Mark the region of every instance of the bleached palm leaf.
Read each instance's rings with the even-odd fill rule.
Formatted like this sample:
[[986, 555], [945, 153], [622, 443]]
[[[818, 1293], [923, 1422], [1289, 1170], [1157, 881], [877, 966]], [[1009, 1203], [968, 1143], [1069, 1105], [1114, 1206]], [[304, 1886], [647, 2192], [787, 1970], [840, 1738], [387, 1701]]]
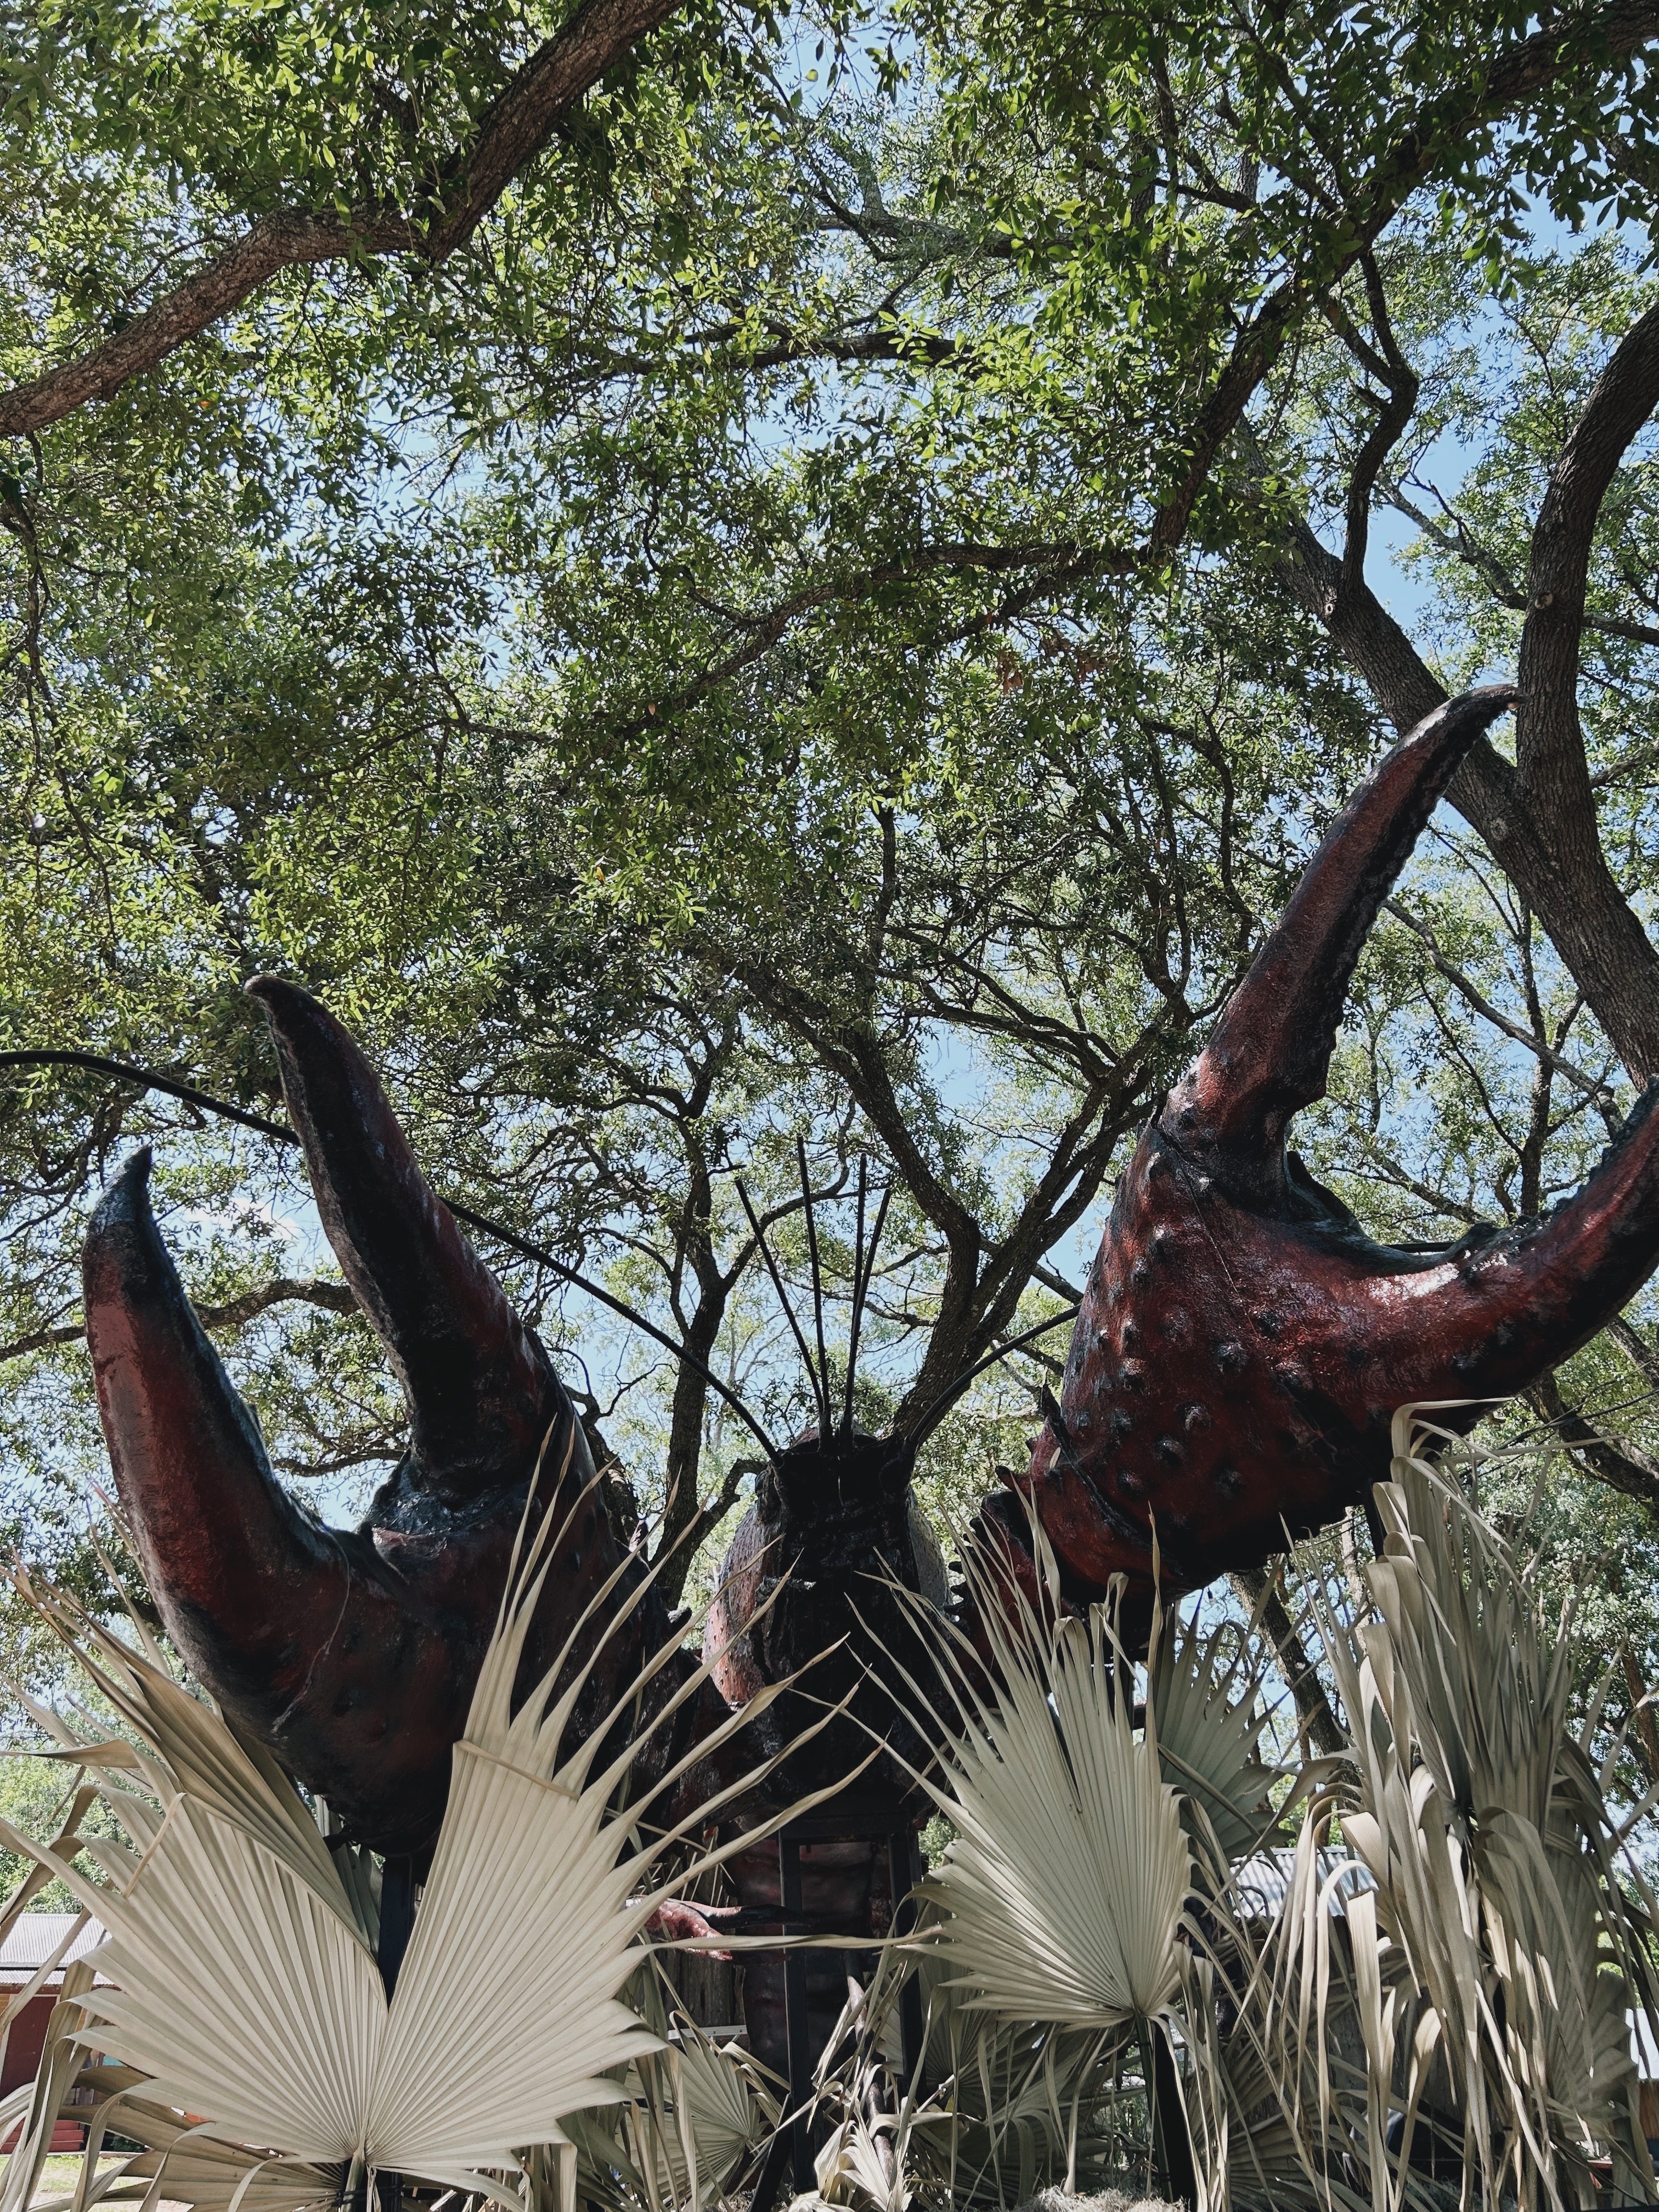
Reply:
[[[617, 1634], [634, 1602], [607, 1584], [535, 1689], [514, 1712], [512, 1686], [557, 1540], [549, 1515], [514, 1569], [473, 1698], [433, 1865], [390, 2006], [356, 1907], [292, 1784], [239, 1740], [220, 1715], [52, 1593], [40, 1605], [140, 1738], [143, 1773], [160, 1785], [159, 1805], [134, 1788], [128, 1747], [107, 1753], [101, 1781], [132, 1839], [88, 1841], [101, 1881], [53, 1859], [52, 1867], [111, 1933], [97, 1960], [112, 1985], [88, 1993], [82, 2039], [149, 2078], [151, 2101], [206, 2115], [205, 2134], [325, 2169], [387, 2168], [498, 2198], [523, 2147], [561, 2142], [563, 2116], [622, 2096], [619, 2073], [661, 2046], [619, 1993], [640, 1962], [637, 1937], [666, 1893], [651, 1878], [684, 1832], [668, 1824], [646, 1844], [608, 1811], [641, 1747], [635, 1741], [601, 1766], [602, 1725], [562, 1760], [559, 1747], [584, 1681], [556, 1688], [573, 1647], [596, 1616]], [[776, 1692], [763, 1692], [634, 1802], [627, 1820], [639, 1822], [691, 1762], [711, 1756]], [[750, 1835], [702, 1856], [681, 1853], [671, 1891], [753, 1840]], [[700, 1671], [663, 1698], [645, 1735], [664, 1729], [702, 1686]], [[675, 1657], [672, 1647], [651, 1656], [622, 1700], [632, 1707]], [[761, 1778], [757, 1769], [696, 1809], [701, 1829]], [[0, 1822], [8, 1845], [39, 1858], [46, 1848]]]
[[354, 1928], [358, 1922], [315, 1819], [291, 1781], [267, 1750], [216, 1710], [214, 1728], [202, 1726], [204, 1706], [164, 1670], [158, 1653], [136, 1651], [93, 1617], [20, 1569], [11, 1577], [21, 1598], [75, 1650], [89, 1680], [137, 1740], [80, 1741], [62, 1718], [28, 1701], [30, 1710], [58, 1740], [65, 1753], [112, 1779], [126, 1775], [163, 1792], [168, 1784], [261, 1844]]
[[93, 1968], [83, 1960], [69, 1965], [46, 2025], [40, 2062], [26, 2101], [21, 2090], [15, 2096], [21, 2134], [18, 2144], [9, 2159], [3, 2187], [0, 2187], [0, 2212], [23, 2212], [31, 2202], [67, 2090], [80, 2069], [81, 2053], [74, 2038], [86, 2020], [85, 2001], [94, 1982]]
[[1407, 1407], [1396, 1419], [1392, 1480], [1376, 1492], [1388, 1535], [1385, 1554], [1364, 1573], [1376, 1618], [1346, 1623], [1323, 1605], [1315, 1613], [1353, 1729], [1349, 1784], [1333, 1799], [1348, 1847], [1374, 1886], [1347, 1905], [1358, 2008], [1372, 2074], [1365, 2137], [1376, 2204], [1397, 2202], [1401, 2183], [1382, 2144], [1389, 2098], [1405, 2112], [1408, 2142], [1427, 2101], [1455, 2109], [1467, 2170], [1491, 2207], [1510, 2196], [1523, 2207], [1593, 2201], [1592, 2157], [1611, 2153], [1620, 2189], [1652, 2198], [1655, 2182], [1638, 2127], [1626, 2009], [1654, 2007], [1653, 1906], [1636, 1868], [1620, 1861], [1616, 1830], [1583, 1741], [1570, 1729], [1571, 1657], [1566, 1624], [1546, 1618], [1528, 1575], [1468, 1501], [1425, 1457]]
[[1245, 1626], [1223, 1620], [1206, 1633], [1200, 1629], [1200, 1602], [1170, 1609], [1148, 1653], [1148, 1699], [1156, 1716], [1157, 1742], [1164, 1779], [1183, 1795], [1228, 1861], [1255, 1850], [1275, 1819], [1268, 1792], [1283, 1771], [1261, 1760], [1259, 1743], [1270, 1716], [1262, 1692], [1273, 1656], [1254, 1619]]
[[[76, 2086], [93, 2099], [91, 2107], [76, 2106], [71, 2116], [89, 2124], [81, 2185], [65, 2212], [86, 2212], [94, 2202], [162, 2200], [188, 2204], [203, 2212], [285, 2212], [285, 2208], [326, 2205], [337, 2199], [345, 2176], [343, 2169], [319, 2167], [212, 2138], [174, 2109], [154, 2102], [147, 2080], [130, 2069], [107, 2063], [84, 2067]], [[103, 2176], [96, 2172], [100, 2153], [111, 2134], [140, 2147], [119, 2155], [118, 2163]], [[48, 2212], [38, 2202], [33, 2212]]]
[[[735, 2043], [719, 2043], [681, 2021], [678, 2095], [684, 2098], [696, 2147], [698, 2169], [716, 2192], [723, 2191], [748, 2155], [772, 2132], [781, 2117], [779, 2103], [756, 2063]], [[690, 2174], [682, 2166], [676, 2174], [677, 2195], [683, 2197], [689, 2191]]]
[[700, 2194], [722, 2196], [746, 2162], [776, 2128], [781, 2110], [769, 2075], [737, 2042], [719, 2042], [664, 2000], [667, 1978], [658, 1971], [641, 1972], [635, 1994], [641, 2015], [663, 2041], [663, 2050], [629, 2066], [623, 2078], [623, 2100], [567, 2119], [563, 2126], [578, 2151], [577, 2197], [611, 2212], [661, 2212]]
[[911, 1684], [918, 1708], [910, 1717], [939, 1748], [942, 1778], [917, 1778], [956, 1831], [942, 1864], [918, 1892], [939, 1905], [943, 1917], [931, 1940], [972, 1993], [964, 2002], [1003, 2017], [1105, 2030], [1164, 2014], [1179, 1990], [1176, 1944], [1191, 1887], [1191, 1860], [1176, 1792], [1163, 1781], [1153, 1728], [1138, 1739], [1133, 1727], [1130, 1668], [1103, 1608], [1093, 1607], [1085, 1620], [1063, 1615], [1056, 1565], [1036, 1523], [1032, 1529], [1045, 1601], [1041, 1615], [1017, 1583], [985, 1557], [967, 1553], [963, 1563], [990, 1648], [991, 1677], [958, 1633], [921, 1600], [909, 1601], [919, 1631], [931, 1644], [955, 1712], [947, 1719]]
[[[915, 1964], [921, 1980], [925, 2029], [924, 2103], [912, 2097], [912, 2118], [906, 2140], [907, 2155], [922, 2179], [960, 2206], [1026, 2202], [1045, 2186], [1073, 2192], [1085, 2173], [1097, 2182], [1123, 2164], [1120, 2105], [1112, 2086], [1133, 2034], [1002, 2020], [970, 2008], [972, 1993], [951, 1977], [947, 1962], [922, 1954]], [[883, 2001], [878, 1984], [872, 2001]]]

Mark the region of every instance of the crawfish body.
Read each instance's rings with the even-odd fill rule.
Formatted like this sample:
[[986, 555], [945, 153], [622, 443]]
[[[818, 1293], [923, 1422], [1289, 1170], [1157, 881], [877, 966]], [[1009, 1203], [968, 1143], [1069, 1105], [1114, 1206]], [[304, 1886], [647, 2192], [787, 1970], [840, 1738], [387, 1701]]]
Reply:
[[[1120, 1185], [1075, 1327], [1060, 1391], [1012, 1488], [1024, 1492], [1079, 1603], [1127, 1578], [1126, 1624], [1149, 1617], [1157, 1577], [1175, 1591], [1253, 1565], [1363, 1498], [1387, 1468], [1390, 1418], [1402, 1401], [1462, 1400], [1457, 1423], [1558, 1364], [1630, 1299], [1659, 1258], [1659, 1121], [1651, 1089], [1585, 1188], [1551, 1216], [1422, 1254], [1377, 1245], [1285, 1149], [1294, 1111], [1322, 1095], [1348, 980], [1380, 905], [1464, 751], [1514, 696], [1492, 689], [1443, 707], [1389, 755], [1338, 819], [1199, 1058], [1149, 1124]], [[327, 1531], [289, 1500], [188, 1304], [149, 1212], [142, 1156], [117, 1178], [94, 1217], [85, 1249], [87, 1326], [116, 1484], [161, 1616], [189, 1664], [238, 1718], [376, 1849], [421, 1851], [437, 1828], [450, 1765], [532, 1480], [583, 1486], [592, 1472], [574, 1411], [548, 1358], [423, 1178], [374, 1074], [334, 1018], [294, 985], [263, 978], [249, 987], [264, 1006], [325, 1231], [409, 1400], [410, 1449], [357, 1532]], [[944, 1595], [908, 1504], [916, 1437], [860, 1436], [846, 1426], [776, 1452], [735, 1540], [709, 1634], [714, 1685], [684, 1708], [666, 1756], [684, 1753], [719, 1713], [806, 1667], [796, 1696], [767, 1717], [787, 1730], [851, 1703], [787, 1763], [775, 1786], [791, 1794], [832, 1783], [888, 1741], [858, 1785], [903, 1814], [912, 1775], [929, 1755], [866, 1673], [902, 1656], [904, 1631], [881, 1577]], [[640, 1570], [591, 1497], [549, 1582], [526, 1668], [538, 1668], [607, 1584], [619, 1596]], [[809, 1857], [802, 1911], [855, 1933], [884, 1909], [870, 1844]], [[574, 1662], [589, 1674], [589, 1721], [609, 1707], [669, 1623], [649, 1596], [608, 1639], [596, 1618]], [[1027, 1519], [1009, 1490], [987, 1500], [977, 1528], [1029, 1570]], [[754, 2040], [762, 2057], [781, 2063], [781, 2001], [774, 1970], [753, 1976]], [[737, 1870], [750, 1922], [776, 1917], [775, 1857], [755, 1852]], [[834, 1963], [817, 1968], [819, 2029], [840, 1999]], [[712, 1790], [716, 1777], [692, 1767], [684, 1790]]]

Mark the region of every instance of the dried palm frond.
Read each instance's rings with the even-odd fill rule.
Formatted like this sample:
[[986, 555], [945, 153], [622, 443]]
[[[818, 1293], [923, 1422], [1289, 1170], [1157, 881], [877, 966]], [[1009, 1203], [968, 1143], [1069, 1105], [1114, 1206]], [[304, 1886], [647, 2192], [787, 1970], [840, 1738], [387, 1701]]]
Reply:
[[814, 2160], [816, 2190], [796, 2200], [795, 2212], [827, 2212], [830, 2207], [854, 2204], [873, 2212], [907, 2212], [912, 2197], [912, 2135], [940, 2117], [913, 2087], [898, 2088], [866, 2041], [832, 2076], [820, 2065], [817, 2107], [830, 2112], [832, 2122], [827, 2139]]
[[1148, 1659], [1148, 1705], [1155, 1717], [1156, 1739], [1164, 1778], [1186, 1798], [1189, 1820], [1201, 1814], [1203, 1841], [1213, 1841], [1225, 1861], [1237, 1860], [1258, 1849], [1276, 1820], [1268, 1793], [1287, 1771], [1262, 1761], [1259, 1743], [1271, 1716], [1262, 1692], [1274, 1656], [1254, 1616], [1246, 1626], [1223, 1620], [1206, 1633], [1200, 1628], [1201, 1600], [1171, 1609], [1152, 1641]]
[[[1214, 2196], [1235, 2208], [1259, 2208], [1259, 2212], [1361, 2212], [1371, 2201], [1364, 2152], [1370, 2082], [1368, 2077], [1349, 1934], [1341, 1916], [1343, 1898], [1357, 1879], [1351, 1864], [1319, 1847], [1327, 1815], [1310, 1810], [1303, 1819], [1277, 1911], [1265, 1926], [1234, 1923], [1226, 1941], [1231, 1973], [1224, 1993], [1212, 1959], [1189, 1954], [1181, 2021], [1202, 2057], [1189, 2072], [1188, 2108], [1196, 2159]], [[1425, 2209], [1435, 2200], [1427, 2179], [1408, 2172], [1402, 2188], [1403, 2201]]]
[[[1188, 1944], [1210, 1948], [1225, 1919], [1224, 1854], [1201, 1805], [1190, 1816], [1205, 1841], [1206, 1875], [1198, 1892], [1181, 1792], [1164, 1778], [1154, 1698], [1137, 1733], [1133, 1662], [1117, 1636], [1110, 1605], [1071, 1615], [1043, 1531], [1033, 1519], [1029, 1536], [1038, 1580], [1035, 1601], [994, 1554], [967, 1548], [961, 1561], [981, 1650], [918, 1599], [908, 1600], [920, 1638], [932, 1650], [938, 1689], [902, 1674], [911, 1723], [939, 1748], [939, 1774], [915, 1777], [955, 1831], [940, 1864], [916, 1892], [938, 1916], [907, 1948], [932, 1954], [960, 2012], [1011, 2031], [1000, 2051], [981, 2033], [979, 2056], [988, 2165], [999, 2174], [1011, 2135], [1026, 2163], [1025, 2121], [1016, 2098], [1041, 2096], [1049, 2145], [1063, 2142], [1068, 2185], [1074, 2178], [1079, 2132], [1123, 2134], [1114, 2108], [1127, 2096], [1146, 2111], [1145, 2143], [1162, 2132], [1167, 2156], [1183, 2163], [1186, 2131], [1176, 2057], [1203, 2064], [1206, 2045], [1183, 2034], [1179, 2021]], [[1266, 1787], [1261, 1769], [1243, 1780], [1240, 1739], [1255, 1743], [1254, 1716], [1240, 1719], [1223, 1683], [1249, 1677], [1215, 1667], [1220, 1648], [1182, 1640], [1171, 1663], [1191, 1764], [1214, 1776], [1241, 1819]], [[962, 2069], [956, 2069], [954, 2147], [961, 2148]], [[1006, 2063], [1008, 2081], [993, 2085], [988, 2068], [994, 2055]], [[1220, 1750], [1202, 1740], [1206, 1721], [1220, 1735]], [[1132, 2053], [1139, 2073], [1123, 2079]]]
[[[927, 2200], [962, 2208], [1024, 2203], [1046, 2187], [1072, 2190], [1145, 2168], [1147, 2137], [1142, 2086], [1121, 2080], [1131, 2036], [1033, 2021], [1010, 2021], [970, 2008], [973, 1991], [953, 1975], [946, 1960], [923, 1948], [891, 1942], [879, 1956], [867, 1996], [860, 1995], [861, 2037], [828, 2048], [817, 2091], [819, 2107], [872, 2133], [877, 2113], [891, 2115], [884, 2132], [910, 2185]], [[899, 2075], [898, 2004], [904, 1980], [913, 1972], [920, 1981], [924, 2027], [921, 2067], [914, 2081]], [[820, 2193], [854, 2202], [869, 2160], [842, 2158], [836, 2164], [834, 2189], [821, 2180]]]
[[[715, 2194], [723, 2194], [744, 2165], [769, 2137], [781, 2118], [780, 2100], [764, 2070], [736, 2042], [716, 2042], [682, 2017], [676, 2024], [677, 2047], [651, 2063], [666, 2075], [670, 2112], [686, 2112], [698, 2168]], [[678, 2202], [690, 2193], [690, 2165], [683, 2158], [669, 2166], [670, 2194]]]
[[[54, 1857], [51, 1868], [111, 1932], [97, 1961], [110, 1985], [82, 1990], [79, 2038], [145, 2077], [150, 2103], [209, 2116], [199, 2133], [217, 2142], [259, 2148], [266, 2165], [328, 2172], [334, 2191], [366, 2169], [391, 2169], [506, 2203], [525, 2147], [567, 2144], [560, 2124], [569, 2113], [621, 2099], [623, 2071], [663, 2046], [620, 1994], [641, 1960], [636, 1939], [664, 1897], [742, 1847], [687, 1851], [685, 1827], [669, 1823], [645, 1843], [637, 1824], [672, 1792], [690, 1759], [672, 1765], [616, 1820], [609, 1811], [640, 1749], [702, 1686], [698, 1673], [662, 1698], [642, 1736], [607, 1759], [603, 1725], [564, 1758], [560, 1747], [584, 1681], [556, 1687], [577, 1639], [598, 1614], [614, 1635], [634, 1602], [608, 1583], [544, 1677], [514, 1711], [512, 1693], [525, 1641], [558, 1541], [550, 1513], [518, 1553], [471, 1703], [430, 1874], [390, 2005], [368, 1942], [362, 1884], [343, 1881], [308, 1808], [280, 1770], [209, 1704], [182, 1691], [154, 1656], [131, 1649], [58, 1592], [18, 1586], [66, 1641], [137, 1742], [83, 1736], [59, 1715], [40, 1717], [94, 1776], [130, 1838], [82, 1838], [100, 1880]], [[688, 1825], [702, 1830], [767, 1771], [761, 1766], [699, 1807]], [[672, 1646], [649, 1658], [620, 1703], [635, 1708], [673, 1657]], [[776, 1693], [766, 1692], [696, 1748], [707, 1759]], [[7, 1846], [40, 1859], [48, 1849], [0, 1821]], [[670, 1851], [678, 1855], [666, 1887], [649, 1887]], [[292, 2203], [304, 2193], [299, 2172], [282, 2185]]]
[[619, 2078], [623, 2094], [617, 2102], [569, 2118], [563, 2125], [577, 2152], [578, 2200], [609, 2212], [662, 2212], [705, 2191], [721, 2197], [739, 2179], [776, 2128], [781, 2112], [776, 2087], [764, 2068], [735, 2042], [718, 2042], [665, 2001], [660, 1972], [642, 1969], [631, 1995], [645, 2023], [662, 2039], [660, 2051], [632, 2062]]
[[991, 1557], [964, 1551], [963, 1568], [989, 1650], [989, 1670], [960, 1631], [907, 1592], [919, 1632], [928, 1642], [954, 1711], [947, 1719], [909, 1677], [914, 1722], [937, 1747], [941, 1775], [916, 1778], [955, 1831], [941, 1864], [916, 1893], [938, 1906], [941, 1917], [927, 1939], [957, 1974], [969, 2006], [1011, 2020], [1071, 2025], [1098, 2033], [1158, 2020], [1176, 1999], [1181, 1975], [1176, 1951], [1191, 1888], [1191, 1858], [1176, 1792], [1163, 1781], [1151, 1712], [1144, 1736], [1134, 1734], [1131, 1667], [1103, 1607], [1068, 1618], [1060, 1598], [1059, 1569], [1036, 1522], [1031, 1531], [1045, 1600], [1041, 1611]]
[[[1392, 1480], [1376, 1492], [1387, 1534], [1385, 1554], [1364, 1571], [1376, 1618], [1346, 1623], [1323, 1605], [1315, 1613], [1353, 1732], [1349, 1778], [1333, 1799], [1346, 1844], [1370, 1881], [1346, 1907], [1371, 2083], [1364, 2127], [1374, 2203], [1398, 2202], [1413, 2134], [1431, 2110], [1461, 2136], [1463, 2169], [1489, 2205], [1594, 2203], [1593, 2156], [1610, 2154], [1619, 2190], [1652, 2199], [1655, 2183], [1637, 2117], [1637, 2082], [1625, 2016], [1636, 2005], [1657, 2018], [1653, 1942], [1659, 1918], [1639, 1871], [1623, 1852], [1584, 1729], [1572, 1730], [1568, 1624], [1547, 1619], [1530, 1577], [1465, 1497], [1427, 1460], [1408, 1407], [1396, 1419]], [[1404, 2112], [1406, 2142], [1392, 2161], [1382, 2143], [1390, 2100]]]

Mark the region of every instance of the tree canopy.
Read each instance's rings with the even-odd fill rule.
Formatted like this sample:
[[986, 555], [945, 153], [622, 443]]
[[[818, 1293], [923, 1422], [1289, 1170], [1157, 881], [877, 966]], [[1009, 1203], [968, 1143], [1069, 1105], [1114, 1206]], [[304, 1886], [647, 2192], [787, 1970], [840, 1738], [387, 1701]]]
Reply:
[[[1516, 672], [1515, 737], [1472, 757], [1361, 967], [1329, 1099], [1303, 1128], [1315, 1165], [1379, 1232], [1423, 1239], [1541, 1209], [1575, 1183], [1659, 1060], [1659, 969], [1651, 942], [1659, 589], [1650, 409], [1659, 394], [1651, 58], [1659, 9], [1080, 4], [622, 0], [323, 9], [248, 0], [27, 0], [6, 40], [0, 416], [8, 810], [0, 913], [0, 1050], [78, 1052], [166, 1075], [268, 1117], [276, 1073], [242, 983], [274, 967], [317, 989], [364, 1038], [443, 1189], [635, 1305], [786, 1427], [805, 1403], [738, 1181], [797, 1278], [805, 1261], [795, 1143], [836, 1206], [823, 1266], [844, 1300], [857, 1158], [893, 1191], [869, 1319], [868, 1418], [919, 1407], [1073, 1294], [1127, 1145], [1227, 994], [1325, 823], [1390, 737], [1467, 679]], [[96, 1068], [28, 1066], [0, 1091], [0, 1453], [13, 1526], [74, 1567], [98, 1449], [73, 1263], [89, 1194], [125, 1143], [155, 1134], [169, 1236], [288, 1477], [345, 1510], [400, 1450], [399, 1412], [276, 1142]], [[1643, 1301], [1519, 1414], [1557, 1425], [1583, 1479], [1528, 1507], [1641, 1684], [1659, 1674], [1652, 1309]], [[551, 1341], [663, 1540], [714, 1539], [750, 1472], [746, 1434], [703, 1381], [508, 1243], [488, 1252]], [[933, 1446], [925, 1487], [958, 1510], [1021, 1446], [1060, 1335], [986, 1371]]]

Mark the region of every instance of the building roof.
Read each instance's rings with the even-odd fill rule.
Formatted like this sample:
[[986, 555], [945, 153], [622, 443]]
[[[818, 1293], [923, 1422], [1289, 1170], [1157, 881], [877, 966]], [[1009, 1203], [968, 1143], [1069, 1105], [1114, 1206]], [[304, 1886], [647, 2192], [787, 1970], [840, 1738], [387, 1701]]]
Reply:
[[[75, 1913], [25, 1911], [16, 1919], [0, 1946], [0, 1982], [15, 1987], [26, 1982], [47, 1962], [73, 1929], [79, 1917]], [[86, 1958], [105, 1940], [106, 1929], [96, 1920], [88, 1920], [74, 1936], [57, 1967]]]
[[[1249, 1917], [1267, 1919], [1275, 1916], [1285, 1902], [1296, 1855], [1291, 1850], [1262, 1850], [1233, 1866], [1232, 1875], [1239, 1905]], [[1328, 1883], [1328, 1910], [1339, 1916], [1345, 1899], [1376, 1887], [1368, 1870], [1334, 1850], [1322, 1850], [1317, 1855], [1317, 1879], [1322, 1889]]]

